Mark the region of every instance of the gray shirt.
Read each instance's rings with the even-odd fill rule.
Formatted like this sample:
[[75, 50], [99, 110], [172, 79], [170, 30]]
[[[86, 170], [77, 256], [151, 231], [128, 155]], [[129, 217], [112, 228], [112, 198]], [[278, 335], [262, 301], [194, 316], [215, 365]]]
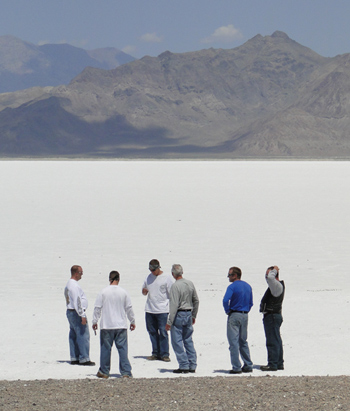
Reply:
[[198, 296], [195, 288], [193, 283], [189, 280], [182, 278], [175, 281], [170, 290], [169, 303], [169, 314], [167, 324], [172, 325], [178, 310], [192, 310], [192, 318], [196, 318], [198, 310], [199, 302]]
[[280, 281], [276, 280], [276, 278], [277, 274], [278, 274], [276, 269], [271, 269], [273, 270], [270, 270], [266, 278], [266, 280], [270, 289], [271, 293], [274, 297], [278, 297], [282, 294], [283, 290], [283, 287]]

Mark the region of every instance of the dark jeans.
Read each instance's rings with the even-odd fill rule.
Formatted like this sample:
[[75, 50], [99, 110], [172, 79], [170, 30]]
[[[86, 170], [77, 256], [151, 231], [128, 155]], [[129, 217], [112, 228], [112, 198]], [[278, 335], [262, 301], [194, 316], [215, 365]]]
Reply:
[[266, 344], [268, 355], [268, 366], [275, 369], [282, 368], [284, 363], [283, 356], [283, 345], [280, 333], [280, 328], [282, 324], [283, 319], [281, 314], [265, 314], [263, 321], [266, 339]]
[[152, 354], [160, 358], [169, 357], [169, 343], [168, 334], [165, 328], [167, 321], [168, 315], [167, 313], [155, 314], [146, 312], [146, 327], [149, 334], [152, 345]]

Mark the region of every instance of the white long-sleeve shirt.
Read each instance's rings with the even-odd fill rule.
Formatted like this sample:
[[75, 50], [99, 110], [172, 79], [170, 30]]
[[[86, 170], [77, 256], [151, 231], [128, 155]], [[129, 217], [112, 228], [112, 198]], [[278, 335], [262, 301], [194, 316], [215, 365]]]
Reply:
[[127, 317], [132, 325], [135, 323], [135, 319], [130, 297], [126, 291], [118, 285], [109, 285], [101, 291], [101, 293], [97, 296], [94, 308], [92, 323], [96, 325], [101, 316], [100, 329], [127, 329]]
[[67, 283], [64, 291], [64, 295], [66, 300], [67, 309], [75, 309], [79, 316], [86, 317], [86, 311], [88, 307], [88, 301], [83, 290], [79, 285], [77, 281], [71, 278]]

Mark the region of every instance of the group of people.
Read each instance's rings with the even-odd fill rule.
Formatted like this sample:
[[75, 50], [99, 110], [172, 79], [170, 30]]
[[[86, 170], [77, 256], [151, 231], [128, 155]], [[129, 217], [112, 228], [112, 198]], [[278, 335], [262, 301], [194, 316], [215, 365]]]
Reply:
[[[159, 261], [153, 258], [149, 263], [149, 273], [145, 279], [142, 288], [142, 294], [147, 296], [145, 311], [146, 327], [150, 337], [153, 352], [146, 359], [150, 361], [158, 360], [166, 362], [170, 361], [168, 332], [170, 331], [171, 343], [179, 365], [173, 372], [178, 374], [195, 372], [197, 367], [197, 356], [192, 339], [193, 327], [198, 311], [199, 301], [195, 286], [191, 281], [183, 277], [183, 267], [179, 264], [173, 264], [170, 275], [163, 273]], [[128, 356], [128, 320], [130, 332], [136, 329], [135, 318], [129, 294], [119, 285], [120, 275], [116, 270], [109, 273], [109, 285], [100, 292], [96, 299], [93, 313], [92, 328], [96, 334], [100, 320], [100, 366], [97, 373], [98, 378], [109, 378], [111, 365], [111, 351], [114, 342], [119, 354], [119, 370], [122, 377], [132, 377], [131, 366]], [[251, 372], [253, 368], [247, 340], [248, 314], [253, 304], [252, 291], [250, 285], [241, 280], [242, 271], [237, 267], [230, 267], [228, 275], [230, 283], [223, 299], [224, 310], [228, 316], [227, 331], [232, 368], [229, 373], [236, 374], [244, 372]], [[74, 265], [71, 269], [71, 277], [64, 290], [67, 309], [66, 313], [70, 328], [69, 335], [70, 363], [85, 366], [96, 365], [89, 357], [90, 337], [86, 314], [88, 303], [85, 293], [78, 283], [83, 274], [82, 266]], [[266, 277], [268, 288], [261, 302], [260, 310], [264, 315], [264, 325], [268, 355], [268, 365], [260, 367], [263, 371], [275, 371], [283, 368], [283, 350], [280, 329], [282, 322], [281, 312], [285, 286], [279, 279], [279, 268], [275, 266], [267, 268]], [[245, 363], [241, 366], [239, 355]]]

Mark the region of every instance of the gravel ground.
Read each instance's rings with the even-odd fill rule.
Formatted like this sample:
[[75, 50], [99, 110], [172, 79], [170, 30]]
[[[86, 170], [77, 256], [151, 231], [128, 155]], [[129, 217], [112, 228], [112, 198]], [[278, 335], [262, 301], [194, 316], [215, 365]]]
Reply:
[[202, 410], [256, 410], [261, 411], [296, 410], [300, 411], [319, 410], [323, 411], [340, 410], [350, 410], [350, 376], [324, 377], [277, 377], [268, 375], [264, 377], [245, 377], [240, 376], [220, 377], [185, 377], [162, 379], [129, 379], [113, 378], [106, 380], [87, 379], [81, 380], [68, 380], [0, 381], [0, 411], [9, 410], [81, 410], [89, 411], [100, 410]]

